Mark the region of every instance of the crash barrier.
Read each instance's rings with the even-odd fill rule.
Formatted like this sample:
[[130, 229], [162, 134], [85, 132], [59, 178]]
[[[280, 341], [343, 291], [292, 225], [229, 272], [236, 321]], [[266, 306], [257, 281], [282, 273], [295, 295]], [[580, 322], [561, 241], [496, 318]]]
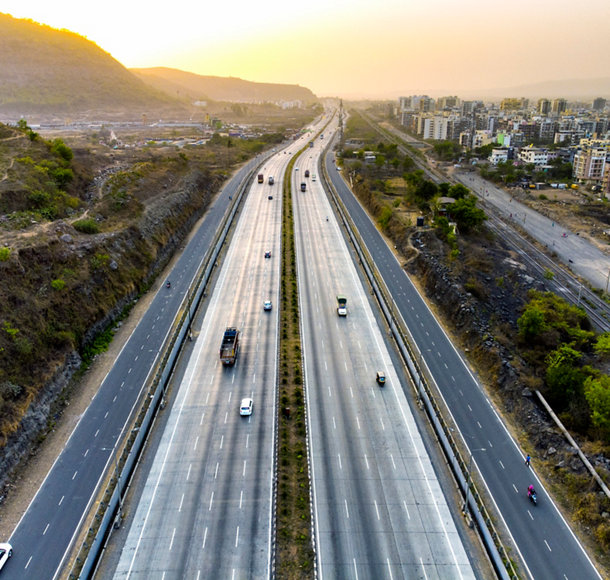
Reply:
[[443, 413], [438, 403], [442, 398], [434, 379], [423, 359], [422, 354], [401, 315], [386, 285], [348, 213], [329, 176], [324, 162], [321, 162], [321, 173], [332, 202], [346, 230], [380, 307], [389, 329], [412, 379], [418, 401], [425, 409], [443, 449], [444, 453], [465, 497], [465, 513], [469, 513], [473, 516], [489, 557], [498, 576], [503, 579], [517, 579], [518, 575], [494, 525], [491, 516], [483, 502], [483, 498], [473, 480], [468, 460], [465, 461], [455, 439], [452, 434], [452, 429], [443, 416], [449, 412]]
[[149, 383], [144, 389], [137, 414], [127, 421], [113, 452], [112, 476], [106, 476], [98, 485], [105, 486], [97, 496], [99, 503], [88, 523], [86, 535], [70, 568], [69, 579], [90, 578], [102, 553], [106, 539], [112, 524], [116, 528], [120, 527], [123, 516], [123, 500], [131, 475], [140, 455], [153, 420], [159, 408], [164, 408], [168, 381], [183, 345], [191, 330], [191, 323], [209, 282], [218, 257], [237, 213], [247, 188], [262, 164], [274, 151], [269, 151], [263, 158], [251, 161], [252, 167], [242, 180], [227, 212], [208, 251], [202, 260], [191, 285], [179, 308], [162, 347]]

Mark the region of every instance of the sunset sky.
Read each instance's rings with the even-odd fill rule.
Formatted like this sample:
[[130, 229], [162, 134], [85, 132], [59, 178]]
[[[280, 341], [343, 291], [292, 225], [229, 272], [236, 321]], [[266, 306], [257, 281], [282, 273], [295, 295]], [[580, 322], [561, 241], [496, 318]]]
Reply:
[[494, 0], [313, 0], [295, 5], [285, 0], [223, 1], [151, 0], [147, 2], [124, 0], [86, 1], [2, 0], [0, 12], [83, 34], [127, 67], [166, 66], [205, 75], [232, 76], [259, 82], [296, 83], [309, 88], [319, 96], [369, 97], [394, 97], [404, 93], [455, 94], [460, 91], [513, 86], [547, 80], [610, 77], [610, 0], [513, 0], [507, 3]]

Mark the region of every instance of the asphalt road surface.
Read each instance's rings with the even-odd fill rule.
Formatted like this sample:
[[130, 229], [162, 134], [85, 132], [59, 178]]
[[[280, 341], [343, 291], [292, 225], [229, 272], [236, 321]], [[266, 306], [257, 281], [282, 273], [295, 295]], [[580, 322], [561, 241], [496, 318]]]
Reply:
[[[393, 297], [399, 311], [420, 349], [423, 362], [427, 365], [459, 429], [465, 443], [472, 453], [472, 465], [480, 474], [514, 543], [515, 548], [524, 563], [525, 572], [530, 578], [570, 580], [601, 577], [535, 474], [536, 458], [534, 454], [531, 469], [524, 465], [525, 452], [518, 448], [486, 395], [420, 296], [373, 223], [352, 194], [335, 167], [333, 154], [329, 151], [324, 162], [334, 185], [351, 215]], [[526, 492], [528, 484], [533, 484], [538, 492], [538, 505], [534, 507], [528, 500]]]
[[[261, 170], [265, 181], [252, 184], [207, 309], [199, 334], [180, 382], [174, 386], [170, 414], [135, 511], [114, 578], [268, 578], [271, 574], [271, 553], [273, 497], [278, 335], [278, 313], [282, 179], [289, 158], [303, 144], [299, 141], [269, 159]], [[223, 366], [218, 355], [223, 331], [230, 325], [240, 330], [240, 345], [235, 366]], [[239, 416], [240, 401], [246, 397], [254, 399], [254, 410], [251, 416]], [[263, 303], [271, 299], [272, 311], [264, 311]], [[269, 176], [274, 177], [274, 185], [269, 184]]]
[[[303, 340], [309, 421], [311, 470], [313, 485], [319, 576], [325, 578], [473, 578], [474, 574], [432, 465], [423, 444], [364, 289], [319, 180], [314, 177], [323, 142], [317, 140], [315, 148], [307, 151], [299, 159], [292, 180], [294, 200], [300, 299], [302, 308]], [[337, 316], [336, 294], [348, 296], [347, 317]], [[387, 383], [381, 388], [375, 380], [377, 370], [385, 371]], [[300, 191], [300, 182], [308, 184], [305, 192]], [[310, 170], [310, 178], [304, 178], [304, 170]]]

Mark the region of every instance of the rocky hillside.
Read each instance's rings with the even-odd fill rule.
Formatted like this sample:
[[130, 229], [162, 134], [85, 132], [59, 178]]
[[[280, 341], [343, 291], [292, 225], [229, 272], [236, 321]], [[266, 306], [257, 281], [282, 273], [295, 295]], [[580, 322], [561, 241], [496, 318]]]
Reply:
[[96, 118], [127, 114], [140, 116], [144, 113], [156, 111], [182, 111], [182, 106], [174, 98], [153, 89], [127, 70], [126, 68], [95, 44], [83, 37], [65, 30], [59, 30], [27, 20], [16, 19], [6, 14], [0, 14], [0, 115], [6, 119], [18, 119], [21, 115], [30, 119], [34, 116], [59, 117], [89, 114]]
[[309, 89], [296, 85], [252, 82], [236, 78], [231, 78], [199, 75], [169, 68], [157, 67], [159, 68], [130, 69], [135, 75], [154, 88], [176, 98], [185, 98], [190, 101], [207, 100], [236, 102], [243, 103], [274, 103], [300, 101], [305, 105], [315, 102], [317, 98]]

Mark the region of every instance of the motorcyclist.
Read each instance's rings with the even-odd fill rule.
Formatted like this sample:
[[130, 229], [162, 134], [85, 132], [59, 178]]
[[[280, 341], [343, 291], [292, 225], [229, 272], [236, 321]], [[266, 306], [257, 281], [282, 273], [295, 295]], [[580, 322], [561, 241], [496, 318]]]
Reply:
[[530, 484], [528, 488], [528, 498], [530, 498], [534, 495], [536, 494], [535, 490], [533, 485]]
[[166, 283], [166, 287], [169, 288], [171, 287], [171, 282], [168, 280]]

